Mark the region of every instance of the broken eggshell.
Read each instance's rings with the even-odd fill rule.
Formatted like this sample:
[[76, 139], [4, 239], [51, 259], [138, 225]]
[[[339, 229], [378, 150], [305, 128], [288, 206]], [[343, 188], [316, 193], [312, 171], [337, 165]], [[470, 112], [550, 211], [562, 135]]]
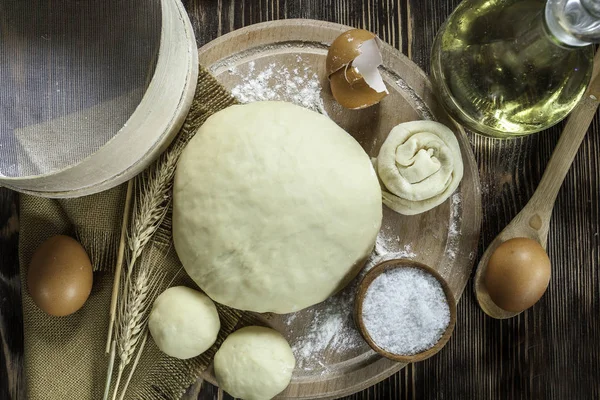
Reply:
[[359, 29], [354, 29], [341, 34], [331, 45], [327, 57], [326, 66], [333, 96], [342, 106], [351, 109], [362, 109], [376, 104], [389, 93], [377, 68], [382, 64], [382, 57], [379, 48], [379, 39], [371, 32]]
[[377, 92], [369, 86], [367, 82], [351, 67], [347, 70], [340, 70], [329, 77], [331, 90], [334, 98], [345, 108], [356, 110], [365, 108], [379, 103], [387, 94], [387, 92]]

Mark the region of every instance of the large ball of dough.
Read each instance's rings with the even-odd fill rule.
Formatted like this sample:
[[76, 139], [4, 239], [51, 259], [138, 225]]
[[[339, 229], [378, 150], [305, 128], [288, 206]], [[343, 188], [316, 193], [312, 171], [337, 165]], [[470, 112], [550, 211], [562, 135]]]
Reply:
[[214, 360], [215, 374], [220, 387], [234, 397], [246, 400], [268, 400], [284, 390], [289, 385], [295, 365], [295, 358], [287, 341], [278, 332], [264, 327], [253, 326], [243, 328], [229, 335], [215, 355]]
[[366, 153], [352, 137], [327, 117], [292, 104], [281, 102], [259, 102], [230, 107], [211, 116], [199, 130], [183, 152], [177, 168], [174, 191], [173, 234], [176, 250], [187, 272], [206, 293], [217, 302], [242, 310], [283, 313], [293, 312], [323, 301], [347, 284], [356, 274], [371, 251], [380, 227], [382, 216], [381, 192], [377, 177]]
[[151, 334], [159, 349], [170, 356], [182, 359], [186, 359], [198, 356], [210, 348], [215, 342], [220, 329], [220, 322], [218, 312], [212, 300], [202, 293], [184, 286], [168, 288], [160, 295], [156, 299], [149, 317], [148, 325]]

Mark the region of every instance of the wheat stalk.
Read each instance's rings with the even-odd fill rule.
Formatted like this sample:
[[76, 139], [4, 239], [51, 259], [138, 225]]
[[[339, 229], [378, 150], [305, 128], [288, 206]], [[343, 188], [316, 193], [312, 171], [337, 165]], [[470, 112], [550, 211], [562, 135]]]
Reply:
[[110, 350], [110, 355], [109, 366], [107, 371], [107, 375], [105, 389], [104, 393], [103, 400], [107, 400], [110, 394], [110, 385], [112, 378], [114, 367], [114, 363], [116, 351], [116, 341], [112, 339]]
[[[112, 399], [116, 398], [123, 372], [129, 363], [140, 340], [141, 334], [145, 331], [147, 322], [147, 313], [156, 293], [158, 286], [158, 279], [164, 277], [154, 271], [152, 266], [157, 263], [139, 261], [145, 248], [150, 242], [162, 223], [171, 205], [171, 194], [177, 162], [188, 140], [177, 140], [150, 169], [136, 178], [134, 192], [139, 194], [135, 197], [131, 219], [130, 231], [127, 235], [127, 240], [129, 251], [129, 260], [124, 276], [122, 288], [117, 291], [118, 312], [114, 335], [117, 339], [117, 345], [115, 350], [111, 351], [110, 358], [115, 359], [114, 351], [119, 354], [119, 366]], [[111, 375], [105, 383], [108, 388], [111, 383]], [[115, 285], [119, 285], [119, 280], [115, 278]], [[114, 367], [110, 362], [109, 369]], [[133, 374], [134, 365], [130, 374]]]
[[[126, 275], [129, 278], [139, 257], [161, 224], [170, 206], [171, 201], [170, 194], [177, 161], [184, 146], [173, 145], [149, 171], [143, 173], [134, 180], [135, 184], [129, 183], [125, 203], [122, 229], [117, 266], [113, 288], [113, 298], [111, 302], [111, 315], [107, 343], [107, 353], [113, 333], [114, 316], [118, 301], [122, 261], [124, 252], [124, 239], [127, 238], [130, 255], [130, 260]], [[132, 192], [138, 192], [139, 196], [135, 200], [133, 207], [131, 233], [127, 233], [127, 228], [129, 216], [130, 201], [132, 197]]]
[[138, 341], [144, 328], [144, 323], [147, 316], [147, 312], [151, 305], [149, 301], [152, 296], [152, 292], [156, 290], [154, 284], [158, 283], [157, 275], [149, 276], [150, 268], [140, 270], [131, 283], [131, 288], [128, 292], [124, 293], [119, 311], [119, 326], [117, 338], [117, 344], [119, 357], [122, 363], [126, 365], [129, 363]]
[[124, 385], [120, 397], [119, 395], [119, 400], [123, 400], [134, 373], [143, 351], [148, 337], [148, 329], [146, 331], [141, 342], [135, 359], [132, 365], [130, 372], [126, 381]]
[[112, 365], [114, 361], [114, 351], [111, 351], [111, 343], [114, 342], [113, 337], [114, 325], [116, 317], [117, 301], [119, 293], [121, 273], [124, 259], [127, 234], [127, 230], [129, 225], [129, 220], [133, 189], [133, 180], [128, 182], [127, 187], [121, 230], [117, 260], [115, 270], [115, 278], [112, 291], [110, 310], [110, 314], [106, 348], [106, 353], [111, 354], [111, 361], [109, 361], [109, 367], [112, 371]]
[[140, 194], [139, 200], [134, 203], [133, 211], [132, 232], [128, 238], [130, 254], [130, 266], [127, 272], [129, 278], [138, 259], [158, 228], [161, 224], [168, 210], [171, 202], [170, 195], [172, 187], [172, 183], [175, 167], [172, 171], [166, 170], [162, 170], [155, 168], [147, 174], [142, 174], [136, 181], [136, 189]]
[[164, 277], [164, 272], [158, 271], [155, 262], [147, 259], [141, 262], [137, 272], [128, 276], [125, 280], [117, 317], [118, 321], [116, 335], [117, 344], [116, 349], [119, 359], [119, 365], [112, 399], [116, 399], [123, 372], [130, 363], [140, 340], [145, 334], [148, 316], [151, 306], [158, 292]]
[[130, 276], [139, 257], [162, 223], [171, 203], [171, 192], [177, 163], [186, 142], [177, 140], [150, 169], [136, 178], [135, 190], [139, 195], [134, 203], [131, 228], [131, 232], [128, 236], [128, 241], [130, 253], [130, 262], [126, 277]]

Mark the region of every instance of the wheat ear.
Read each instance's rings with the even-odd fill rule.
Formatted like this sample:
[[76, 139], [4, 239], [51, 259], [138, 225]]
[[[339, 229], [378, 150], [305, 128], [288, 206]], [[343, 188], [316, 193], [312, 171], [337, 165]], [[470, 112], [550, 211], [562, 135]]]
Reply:
[[139, 199], [134, 202], [133, 216], [131, 232], [128, 238], [130, 253], [130, 264], [126, 276], [130, 276], [137, 261], [146, 246], [150, 241], [162, 222], [169, 208], [171, 202], [170, 195], [172, 185], [173, 173], [155, 168], [146, 175], [145, 173], [136, 179], [136, 190], [140, 193]]
[[125, 369], [131, 361], [134, 353], [138, 344], [145, 333], [149, 311], [154, 300], [157, 294], [161, 283], [164, 277], [164, 272], [158, 271], [155, 263], [149, 261], [142, 263], [142, 266], [135, 274], [131, 274], [125, 278], [124, 291], [126, 286], [128, 289], [122, 293], [118, 316], [117, 343], [117, 352], [119, 359], [119, 364], [117, 377], [112, 398], [116, 399], [122, 376]]
[[[140, 296], [139, 287], [132, 285], [132, 277], [138, 261], [146, 247], [162, 223], [171, 205], [171, 194], [173, 186], [173, 181], [178, 160], [187, 142], [187, 139], [177, 139], [170, 147], [150, 168], [135, 179], [135, 187], [131, 190], [139, 195], [135, 196], [131, 218], [130, 231], [127, 235], [127, 241], [129, 249], [129, 260], [121, 293], [121, 298], [116, 300], [120, 311], [117, 317], [118, 321], [115, 327], [115, 334], [118, 344], [117, 349], [111, 352], [110, 357], [114, 360], [115, 352], [119, 353], [120, 363], [113, 398], [117, 395], [118, 390], [123, 371], [129, 362], [139, 340], [139, 334], [145, 327], [146, 322], [143, 318], [138, 321], [132, 321], [127, 319], [134, 317], [135, 313], [125, 313], [135, 298]], [[135, 325], [140, 329], [127, 331], [125, 330]], [[110, 388], [111, 380], [110, 375], [105, 385]], [[122, 226], [127, 226], [125, 219]], [[109, 369], [114, 367], [109, 363]]]

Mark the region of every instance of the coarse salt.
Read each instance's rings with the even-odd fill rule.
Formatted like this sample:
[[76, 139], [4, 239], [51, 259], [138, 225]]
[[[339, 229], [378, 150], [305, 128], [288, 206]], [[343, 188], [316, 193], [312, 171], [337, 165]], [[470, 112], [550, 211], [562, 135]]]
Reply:
[[389, 270], [376, 277], [367, 290], [363, 304], [362, 315], [365, 328], [371, 338], [376, 345], [387, 352], [399, 355], [413, 355], [424, 351], [434, 346], [442, 336], [450, 322], [450, 310], [441, 284], [434, 276], [418, 268], [402, 267]]

